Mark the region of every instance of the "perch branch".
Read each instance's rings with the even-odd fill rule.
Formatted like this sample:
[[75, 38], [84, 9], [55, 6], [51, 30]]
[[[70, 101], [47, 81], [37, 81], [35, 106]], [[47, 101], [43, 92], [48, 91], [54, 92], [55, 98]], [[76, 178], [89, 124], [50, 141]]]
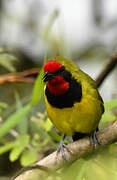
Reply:
[[[47, 168], [48, 170], [53, 171], [57, 170], [63, 167], [64, 165], [72, 163], [74, 161], [79, 158], [83, 157], [87, 155], [93, 151], [93, 148], [91, 144], [90, 143], [89, 137], [87, 137], [82, 139], [69, 144], [68, 143], [68, 147], [72, 152], [72, 154], [65, 150], [66, 157], [67, 161], [65, 161], [62, 157], [61, 153], [57, 154], [57, 151], [54, 152], [43, 159], [36, 163], [33, 167], [39, 165], [39, 167]], [[96, 149], [102, 146], [107, 145], [116, 141], [117, 141], [117, 121], [114, 121], [104, 129], [103, 130], [98, 132], [98, 137], [101, 143], [101, 145], [98, 145], [97, 143]], [[27, 171], [15, 178], [15, 180], [31, 180], [36, 179], [37, 176], [39, 179], [40, 175], [42, 177], [44, 177], [46, 173], [40, 168], [40, 170], [31, 170]], [[36, 177], [35, 176], [36, 174]]]

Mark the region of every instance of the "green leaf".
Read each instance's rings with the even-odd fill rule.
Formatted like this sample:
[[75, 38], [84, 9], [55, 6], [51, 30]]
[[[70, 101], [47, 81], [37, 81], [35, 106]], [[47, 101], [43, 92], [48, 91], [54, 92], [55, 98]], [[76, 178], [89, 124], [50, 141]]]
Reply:
[[6, 144], [0, 147], [0, 155], [7, 152], [13, 148], [14, 148], [15, 144], [15, 142], [9, 142], [11, 143], [6, 143]]
[[8, 116], [8, 120], [7, 118], [6, 120], [0, 128], [0, 137], [2, 137], [8, 133], [10, 129], [14, 128], [19, 122], [19, 121], [23, 120], [21, 119], [23, 118], [30, 112], [31, 108], [31, 107], [29, 104], [21, 108], [14, 113], [9, 117]]
[[[42, 94], [44, 87], [44, 83], [42, 79], [43, 77], [44, 71], [42, 66], [42, 69], [41, 69], [39, 74], [35, 82], [35, 83], [33, 91], [32, 96], [30, 103], [33, 107], [35, 104], [36, 106], [37, 102], [38, 104], [41, 99]], [[47, 53], [44, 58], [44, 64], [46, 62], [47, 58]]]
[[23, 151], [25, 147], [19, 146], [17, 147], [16, 147], [10, 152], [9, 157], [10, 161], [13, 162], [18, 159], [20, 155]]
[[105, 110], [108, 111], [117, 107], [117, 99], [114, 99], [110, 101], [104, 103]]
[[5, 103], [3, 102], [2, 102], [0, 102], [0, 113], [5, 109], [9, 106]]
[[114, 143], [112, 144], [110, 144], [109, 147], [109, 151], [111, 154], [112, 152], [114, 156], [113, 150], [114, 152], [114, 148], [116, 148], [116, 144]]
[[3, 102], [2, 102], [0, 102], [0, 108], [5, 109], [9, 106], [5, 103]]
[[44, 83], [42, 79], [44, 72], [43, 68], [42, 68], [39, 75], [38, 76], [35, 82], [34, 88], [33, 91], [32, 98], [30, 104], [34, 106], [35, 105], [41, 100], [41, 98], [44, 86]]
[[1, 65], [11, 72], [14, 72], [15, 70], [15, 69], [12, 63], [14, 63], [12, 62], [19, 60], [14, 56], [9, 54], [3, 53], [4, 54], [0, 54], [0, 65]]
[[46, 132], [50, 135], [48, 136], [50, 136], [55, 140], [58, 142], [62, 141], [61, 140], [61, 136], [58, 135], [58, 134], [51, 131]]
[[88, 166], [89, 166], [88, 161], [84, 160], [86, 159], [81, 159], [81, 158], [79, 159], [71, 164], [72, 165], [68, 167], [67, 166], [65, 170], [65, 167], [62, 172], [63, 176], [62, 180], [63, 179], [68, 180], [72, 179], [75, 180], [89, 180], [89, 178], [85, 179], [85, 173]]
[[[17, 129], [19, 134], [21, 135], [25, 135], [27, 133], [28, 129], [27, 115], [26, 117], [25, 115], [22, 119], [22, 121], [21, 119], [17, 125]], [[16, 106], [17, 110], [21, 108], [22, 108], [22, 106], [19, 95], [16, 90], [15, 92]]]
[[21, 136], [17, 139], [15, 143], [15, 147], [13, 149], [10, 153], [9, 157], [12, 162], [18, 159], [20, 155], [28, 145], [29, 143], [30, 138], [29, 135], [24, 135], [26, 136]]
[[49, 118], [48, 117], [46, 121], [43, 121], [42, 126], [46, 131], [50, 131], [53, 125]]
[[30, 123], [31, 129], [35, 132], [33, 133], [38, 133], [39, 137], [44, 140], [45, 140], [45, 136], [47, 139], [47, 134], [45, 130], [41, 127], [36, 124], [35, 122], [31, 121]]
[[80, 170], [76, 179], [77, 180], [83, 180], [85, 171], [86, 171], [87, 166], [88, 168], [88, 163], [90, 162], [86, 161], [83, 161], [81, 167], [80, 165]]
[[112, 114], [106, 113], [105, 112], [102, 116], [101, 122], [108, 122], [116, 120], [116, 116]]
[[28, 166], [37, 161], [38, 159], [38, 154], [36, 150], [33, 149], [29, 151], [27, 150], [25, 150], [22, 155], [20, 161], [21, 161], [21, 165], [24, 166]]

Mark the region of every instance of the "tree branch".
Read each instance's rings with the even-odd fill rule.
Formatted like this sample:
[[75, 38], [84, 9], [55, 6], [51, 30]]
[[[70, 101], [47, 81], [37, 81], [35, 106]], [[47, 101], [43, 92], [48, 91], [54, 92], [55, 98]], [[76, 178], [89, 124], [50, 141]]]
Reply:
[[14, 83], [12, 82], [19, 82], [30, 83], [34, 83], [35, 79], [38, 74], [40, 70], [37, 68], [31, 68], [33, 69], [29, 69], [22, 72], [10, 73], [6, 75], [1, 75], [0, 78], [0, 85], [2, 85], [6, 83], [10, 82]]
[[110, 73], [117, 65], [117, 49], [114, 53], [114, 54], [111, 58], [109, 62], [98, 76], [96, 80], [97, 87], [101, 86], [101, 85], [105, 79]]
[[[54, 152], [38, 162], [32, 167], [39, 165], [40, 169], [36, 170], [30, 170], [25, 172], [19, 176], [14, 179], [17, 180], [31, 180], [35, 179], [36, 180], [36, 177], [43, 177], [47, 176], [48, 170], [50, 171], [54, 171], [59, 169], [63, 167], [65, 165], [70, 164], [77, 159], [83, 157], [87, 155], [93, 151], [93, 148], [91, 144], [90, 143], [89, 137], [88, 137], [81, 139], [72, 143], [68, 144], [68, 148], [72, 151], [72, 154], [70, 153], [65, 149], [65, 153], [67, 161], [65, 161], [60, 153], [57, 154], [57, 151]], [[111, 122], [111, 124], [106, 128], [101, 131], [98, 132], [98, 137], [101, 143], [101, 145], [97, 145], [96, 149], [100, 148], [102, 146], [107, 145], [116, 141], [117, 141], [117, 121], [113, 121], [115, 122]], [[46, 174], [44, 169], [43, 171], [41, 167], [45, 168], [46, 169], [47, 167], [47, 172]]]

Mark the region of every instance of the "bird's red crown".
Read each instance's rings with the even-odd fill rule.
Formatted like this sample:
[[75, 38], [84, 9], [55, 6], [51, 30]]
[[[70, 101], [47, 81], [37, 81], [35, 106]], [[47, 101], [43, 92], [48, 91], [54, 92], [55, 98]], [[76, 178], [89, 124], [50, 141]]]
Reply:
[[44, 72], [47, 72], [48, 71], [52, 73], [60, 69], [62, 66], [60, 63], [55, 60], [50, 60], [46, 62], [44, 66]]

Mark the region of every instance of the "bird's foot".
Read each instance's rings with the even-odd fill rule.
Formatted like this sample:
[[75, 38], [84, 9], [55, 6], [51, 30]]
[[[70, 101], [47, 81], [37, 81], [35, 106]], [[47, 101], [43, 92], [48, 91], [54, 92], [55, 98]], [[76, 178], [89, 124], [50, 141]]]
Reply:
[[57, 152], [57, 154], [61, 152], [62, 154], [63, 159], [66, 160], [67, 160], [66, 157], [64, 149], [66, 149], [69, 153], [73, 153], [72, 152], [67, 146], [64, 141], [65, 137], [65, 135], [60, 142]]
[[93, 144], [93, 148], [96, 149], [97, 144], [100, 145], [101, 144], [98, 138], [97, 133], [98, 130], [96, 130], [91, 134], [90, 138], [90, 142], [92, 146]]

